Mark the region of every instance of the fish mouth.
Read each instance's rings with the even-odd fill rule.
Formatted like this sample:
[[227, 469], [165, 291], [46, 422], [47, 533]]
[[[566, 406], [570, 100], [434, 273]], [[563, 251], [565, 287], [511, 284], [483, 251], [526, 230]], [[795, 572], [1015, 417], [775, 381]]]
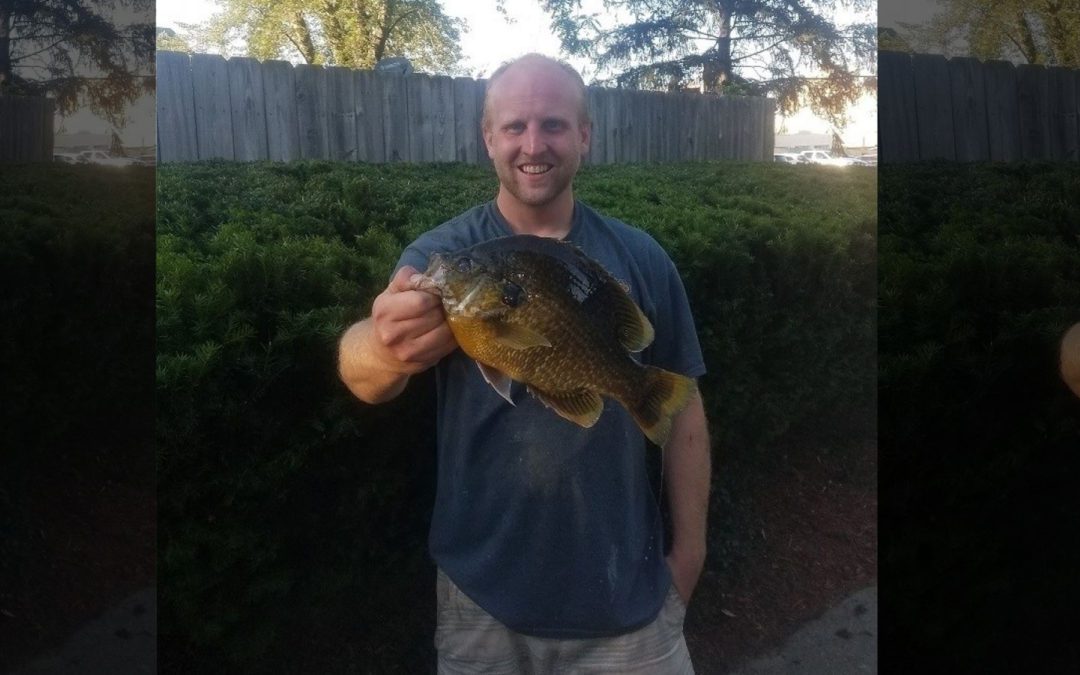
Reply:
[[431, 256], [428, 267], [425, 272], [412, 275], [409, 280], [415, 290], [428, 292], [440, 296], [449, 295], [446, 291], [448, 282], [446, 262], [440, 254], [436, 253]]

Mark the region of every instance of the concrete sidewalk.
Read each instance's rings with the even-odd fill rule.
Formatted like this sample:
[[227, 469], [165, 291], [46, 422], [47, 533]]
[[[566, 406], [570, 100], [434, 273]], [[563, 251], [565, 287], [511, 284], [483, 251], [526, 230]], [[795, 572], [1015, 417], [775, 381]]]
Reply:
[[112, 609], [86, 624], [75, 633], [58, 650], [45, 655], [14, 671], [9, 675], [148, 675], [156, 672], [157, 625], [156, 587], [151, 587], [137, 592]]
[[856, 592], [818, 618], [804, 625], [780, 648], [744, 666], [728, 675], [774, 675], [804, 673], [811, 675], [860, 675], [877, 674], [877, 587], [873, 586]]

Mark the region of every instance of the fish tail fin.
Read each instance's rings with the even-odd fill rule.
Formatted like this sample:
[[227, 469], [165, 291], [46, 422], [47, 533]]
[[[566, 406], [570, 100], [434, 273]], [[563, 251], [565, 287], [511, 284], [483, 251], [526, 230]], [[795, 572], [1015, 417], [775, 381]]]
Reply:
[[661, 449], [665, 446], [669, 437], [673, 419], [685, 406], [696, 389], [695, 380], [679, 374], [651, 366], [645, 366], [644, 381], [635, 404], [628, 407], [635, 420], [646, 436]]

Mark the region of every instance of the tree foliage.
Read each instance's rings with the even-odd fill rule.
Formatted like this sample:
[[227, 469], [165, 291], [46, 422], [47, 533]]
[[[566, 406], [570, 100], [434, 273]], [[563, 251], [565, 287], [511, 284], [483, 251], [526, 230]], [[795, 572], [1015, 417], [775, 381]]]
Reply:
[[216, 0], [223, 9], [202, 26], [185, 26], [184, 37], [194, 48], [263, 59], [300, 58], [306, 63], [368, 68], [384, 57], [401, 56], [408, 58], [418, 70], [454, 74], [461, 55], [459, 41], [464, 22], [444, 14], [439, 0]]
[[908, 37], [920, 50], [946, 53], [950, 55], [966, 53], [981, 59], [1009, 59], [1034, 64], [1080, 67], [1080, 0], [939, 0], [944, 9], [926, 24], [904, 26]]
[[141, 23], [137, 19], [152, 19], [153, 0], [0, 0], [0, 95], [50, 96], [55, 99], [58, 113], [67, 114], [84, 105], [116, 126], [124, 126], [124, 109], [143, 94], [153, 92], [155, 84], [153, 74], [154, 30], [152, 21]]
[[[602, 16], [584, 11], [580, 0], [544, 0], [543, 7], [552, 15], [552, 27], [567, 54], [591, 58], [606, 77], [597, 81], [626, 87], [675, 90], [700, 81], [705, 92], [775, 95], [780, 111], [788, 114], [807, 104], [816, 113], [840, 125], [845, 121], [844, 110], [864, 93], [876, 88], [876, 33], [871, 1], [865, 0], [602, 0], [607, 12]], [[847, 22], [840, 19], [839, 9], [850, 9], [860, 20]]]

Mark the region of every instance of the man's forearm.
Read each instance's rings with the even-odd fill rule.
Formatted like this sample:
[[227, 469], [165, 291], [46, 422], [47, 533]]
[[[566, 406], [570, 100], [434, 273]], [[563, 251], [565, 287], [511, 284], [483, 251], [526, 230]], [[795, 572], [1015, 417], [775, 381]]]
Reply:
[[368, 403], [381, 403], [393, 399], [403, 391], [409, 379], [408, 375], [389, 370], [376, 358], [370, 345], [372, 322], [370, 318], [355, 324], [345, 333], [339, 344], [339, 373], [342, 380], [354, 395]]
[[672, 555], [690, 561], [704, 562], [707, 518], [711, 476], [710, 446], [706, 419], [700, 395], [696, 394], [675, 420], [670, 441], [665, 449], [664, 464], [665, 486], [672, 520], [673, 538]]

